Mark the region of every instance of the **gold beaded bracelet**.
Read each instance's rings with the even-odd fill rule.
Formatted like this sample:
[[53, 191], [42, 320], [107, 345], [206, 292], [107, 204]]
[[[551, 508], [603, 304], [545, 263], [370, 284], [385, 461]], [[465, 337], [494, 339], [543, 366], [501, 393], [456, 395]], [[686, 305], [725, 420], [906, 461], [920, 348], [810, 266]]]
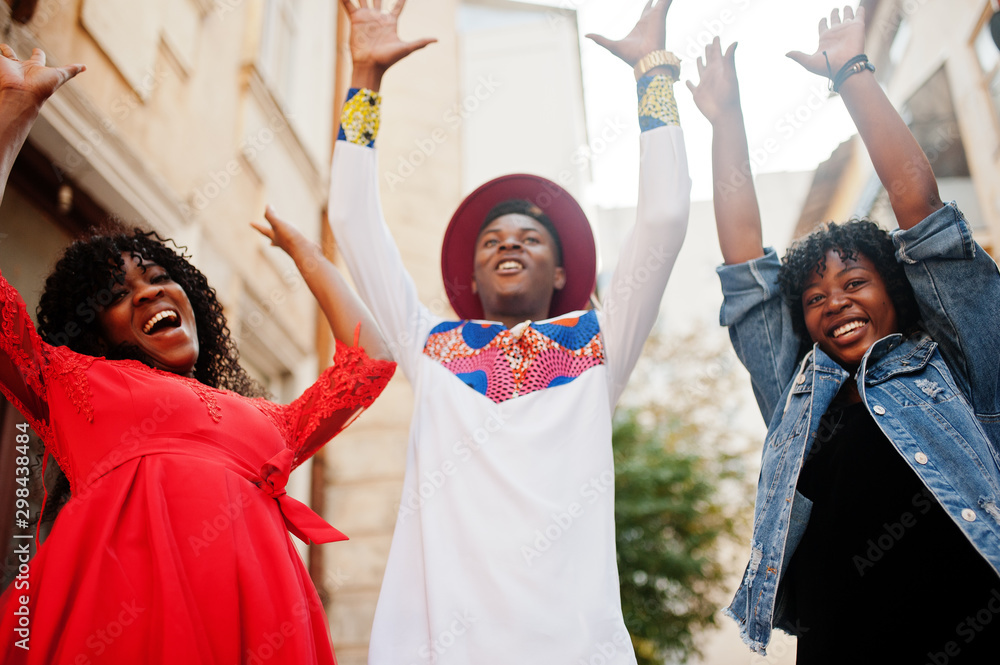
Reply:
[[658, 66], [667, 66], [674, 69], [674, 77], [676, 80], [680, 67], [680, 60], [674, 53], [664, 50], [658, 50], [649, 53], [640, 59], [637, 63], [634, 68], [635, 77], [637, 81], [651, 69]]

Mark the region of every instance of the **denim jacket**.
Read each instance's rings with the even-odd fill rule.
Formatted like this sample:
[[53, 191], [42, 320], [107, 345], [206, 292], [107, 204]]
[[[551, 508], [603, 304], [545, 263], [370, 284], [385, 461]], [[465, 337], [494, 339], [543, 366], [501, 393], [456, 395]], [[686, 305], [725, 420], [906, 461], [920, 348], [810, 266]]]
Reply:
[[845, 380], [855, 380], [868, 413], [985, 560], [1000, 574], [1000, 312], [1000, 274], [995, 263], [975, 241], [961, 212], [951, 203], [908, 230], [893, 233], [897, 256], [915, 293], [920, 310], [922, 331], [909, 337], [894, 333], [878, 341], [867, 351], [854, 378], [816, 346], [802, 358], [800, 340], [792, 330], [790, 314], [779, 293], [777, 279], [780, 262], [773, 250], [758, 260], [718, 268], [724, 295], [720, 322], [729, 327], [734, 350], [751, 375], [755, 397], [769, 427], [764, 446], [755, 507], [751, 557], [740, 587], [726, 612], [739, 622], [743, 640], [755, 651], [764, 653], [774, 626], [796, 635], [795, 621], [778, 595], [779, 584], [808, 522], [812, 502], [795, 490], [799, 473], [819, 430], [821, 419]]

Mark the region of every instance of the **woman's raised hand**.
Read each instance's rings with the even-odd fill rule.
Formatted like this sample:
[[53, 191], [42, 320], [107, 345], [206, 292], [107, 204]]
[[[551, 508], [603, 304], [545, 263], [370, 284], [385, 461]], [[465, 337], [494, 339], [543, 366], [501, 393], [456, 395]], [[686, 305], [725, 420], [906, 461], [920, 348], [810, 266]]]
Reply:
[[324, 256], [319, 246], [305, 237], [296, 227], [278, 217], [271, 206], [267, 206], [265, 213], [266, 224], [251, 221], [252, 227], [271, 240], [271, 244], [285, 251], [294, 261], [299, 272], [318, 303], [336, 339], [348, 345], [355, 344], [355, 334], [358, 342], [371, 358], [391, 360], [391, 354], [381, 334], [370, 313], [347, 283], [340, 271]]
[[0, 93], [22, 93], [29, 102], [39, 107], [62, 85], [85, 69], [85, 65], [75, 64], [58, 67], [46, 67], [46, 57], [42, 50], [35, 48], [30, 58], [26, 60], [19, 60], [11, 47], [6, 44], [0, 44]]
[[278, 217], [272, 207], [268, 205], [265, 211], [265, 218], [268, 223], [268, 226], [257, 222], [251, 222], [252, 227], [270, 240], [272, 245], [281, 249], [295, 258], [295, 252], [306, 249], [314, 245], [294, 226]]
[[354, 72], [354, 81], [362, 84], [353, 87], [366, 87], [377, 90], [382, 76], [389, 67], [415, 51], [437, 41], [433, 38], [425, 38], [412, 41], [402, 41], [398, 34], [398, 19], [405, 4], [405, 0], [396, 0], [387, 11], [382, 11], [383, 0], [340, 0], [349, 16], [351, 23], [350, 46]]
[[842, 19], [838, 9], [832, 10], [829, 21], [825, 17], [819, 23], [819, 42], [816, 50], [812, 55], [797, 51], [790, 52], [786, 55], [810, 72], [832, 79], [849, 60], [865, 52], [865, 11], [863, 7], [858, 9], [856, 14], [850, 6], [844, 6]]
[[699, 75], [699, 83], [695, 86], [690, 80], [686, 83], [692, 94], [696, 105], [703, 115], [713, 124], [733, 111], [740, 111], [739, 89], [735, 66], [735, 57], [736, 43], [731, 44], [723, 55], [719, 37], [715, 37], [712, 43], [706, 46], [704, 58], [699, 57], [697, 63]]
[[597, 34], [588, 34], [585, 36], [600, 45], [633, 67], [645, 56], [651, 52], [665, 49], [666, 15], [673, 0], [649, 0], [644, 8], [639, 20], [627, 36], [619, 40], [612, 40]]

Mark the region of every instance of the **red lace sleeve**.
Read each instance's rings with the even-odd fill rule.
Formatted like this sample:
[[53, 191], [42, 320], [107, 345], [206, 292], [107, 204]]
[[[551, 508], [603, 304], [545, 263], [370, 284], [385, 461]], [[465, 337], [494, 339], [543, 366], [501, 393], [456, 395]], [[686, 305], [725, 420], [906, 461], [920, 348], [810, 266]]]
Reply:
[[0, 391], [22, 414], [41, 437], [48, 442], [49, 437], [48, 410], [43, 369], [45, 365], [44, 352], [46, 346], [37, 333], [18, 292], [0, 274]]
[[346, 427], [366, 408], [371, 405], [391, 379], [397, 365], [393, 362], [370, 359], [361, 347], [350, 347], [338, 341], [333, 365], [324, 371], [313, 385], [289, 405], [269, 405], [268, 414], [285, 436], [287, 444], [295, 453], [293, 468], [305, 461], [323, 445]]

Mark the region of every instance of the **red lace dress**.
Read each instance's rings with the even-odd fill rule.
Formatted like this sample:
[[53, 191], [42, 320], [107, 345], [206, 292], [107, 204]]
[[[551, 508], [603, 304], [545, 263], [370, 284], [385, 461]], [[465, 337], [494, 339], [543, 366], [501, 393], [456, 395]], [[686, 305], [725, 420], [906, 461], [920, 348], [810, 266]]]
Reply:
[[[41, 342], [17, 293], [0, 275], [0, 388], [28, 420], [69, 478], [73, 496], [58, 517], [49, 536], [30, 565], [25, 584], [12, 584], [0, 599], [0, 663], [78, 665], [109, 663], [253, 665], [335, 663], [322, 604], [287, 531], [319, 543], [346, 538], [303, 504], [284, 494], [288, 474], [374, 401], [392, 375], [395, 364], [369, 359], [361, 349], [338, 344], [334, 366], [290, 406], [247, 398], [133, 362], [88, 357]], [[26, 622], [30, 633], [26, 651], [20, 629]]]

